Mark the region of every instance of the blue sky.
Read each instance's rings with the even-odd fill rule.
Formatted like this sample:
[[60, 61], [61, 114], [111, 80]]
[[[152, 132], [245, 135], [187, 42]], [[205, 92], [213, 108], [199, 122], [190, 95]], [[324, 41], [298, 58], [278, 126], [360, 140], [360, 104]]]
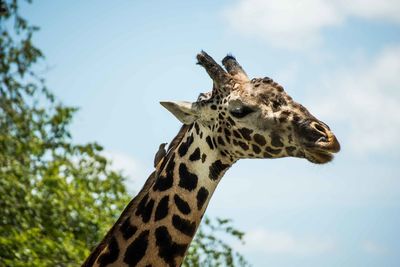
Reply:
[[254, 266], [400, 266], [400, 180], [399, 169], [400, 152], [400, 2], [387, 0], [349, 1], [304, 0], [298, 1], [279, 0], [193, 1], [42, 1], [38, 0], [22, 10], [41, 30], [36, 36], [36, 41], [47, 57], [46, 62], [40, 66], [49, 86], [64, 103], [81, 107], [72, 127], [75, 142], [97, 141], [105, 147], [105, 154], [114, 160], [114, 166], [130, 176], [128, 186], [132, 192], [138, 190], [151, 170], [153, 156], [160, 142], [169, 142], [179, 128], [179, 122], [157, 103], [161, 100], [195, 100], [198, 93], [211, 90], [211, 82], [204, 70], [195, 64], [195, 55], [203, 49], [220, 61], [227, 53], [233, 53], [251, 77], [269, 76], [283, 85], [289, 94], [332, 128], [341, 142], [342, 150], [331, 164], [318, 166], [301, 159], [251, 160], [241, 161], [231, 168], [221, 182], [207, 210], [207, 215], [232, 218], [237, 226], [247, 233], [245, 246], [236, 245]]

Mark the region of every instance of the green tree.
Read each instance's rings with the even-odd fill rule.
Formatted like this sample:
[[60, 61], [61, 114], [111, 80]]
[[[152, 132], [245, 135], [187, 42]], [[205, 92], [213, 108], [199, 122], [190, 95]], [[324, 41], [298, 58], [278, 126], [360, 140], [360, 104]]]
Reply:
[[[38, 27], [30, 25], [19, 13], [19, 2], [14, 0], [0, 2], [0, 266], [79, 266], [117, 218], [129, 200], [123, 181], [125, 177], [110, 168], [110, 162], [101, 155], [102, 148], [98, 143], [74, 144], [71, 139], [71, 134], [68, 128], [77, 109], [59, 103], [50, 91], [46, 88], [44, 79], [36, 74], [37, 65], [44, 57], [40, 49], [33, 45], [32, 38]], [[243, 258], [232, 251], [231, 247], [215, 236], [219, 231], [241, 239], [242, 234], [231, 227], [227, 220], [218, 220], [212, 224], [207, 218], [195, 238], [185, 262], [185, 266], [232, 266], [245, 265]]]
[[68, 127], [77, 108], [65, 106], [57, 102], [45, 85], [44, 80], [36, 75], [34, 69], [35, 63], [44, 58], [43, 54], [32, 42], [32, 36], [38, 28], [30, 25], [18, 12], [18, 2], [14, 1], [2, 2], [0, 24], [0, 187], [0, 266], [77, 266], [83, 261], [92, 246], [96, 244], [115, 219], [128, 200], [122, 177], [119, 173], [110, 170], [108, 161], [100, 154], [102, 147], [95, 143], [76, 145], [72, 143]]
[[184, 267], [205, 267], [228, 266], [250, 266], [241, 254], [237, 252], [224, 240], [225, 238], [236, 239], [243, 242], [244, 233], [238, 230], [232, 225], [232, 221], [228, 219], [223, 219], [217, 218], [213, 220], [207, 217], [205, 217], [202, 222], [190, 247], [182, 265]]

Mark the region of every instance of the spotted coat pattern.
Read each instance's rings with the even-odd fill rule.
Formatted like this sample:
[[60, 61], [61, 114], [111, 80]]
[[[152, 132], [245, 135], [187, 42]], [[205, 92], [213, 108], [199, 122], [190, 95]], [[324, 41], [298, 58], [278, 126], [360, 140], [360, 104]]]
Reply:
[[197, 57], [199, 64], [203, 66], [213, 80], [213, 91], [200, 94], [198, 100], [189, 107], [176, 104], [168, 104], [167, 108], [185, 124], [171, 143], [168, 149], [162, 156], [158, 153], [155, 166], [156, 170], [139, 193], [126, 208], [117, 222], [104, 239], [88, 258], [83, 266], [180, 266], [212, 195], [222, 176], [238, 160], [244, 158], [276, 158], [289, 156], [303, 158], [315, 163], [324, 163], [330, 161], [333, 153], [339, 151], [339, 144], [327, 125], [317, 119], [287, 94], [281, 86], [268, 77], [249, 80], [246, 74], [234, 58], [228, 55], [222, 62], [225, 70], [203, 51]]

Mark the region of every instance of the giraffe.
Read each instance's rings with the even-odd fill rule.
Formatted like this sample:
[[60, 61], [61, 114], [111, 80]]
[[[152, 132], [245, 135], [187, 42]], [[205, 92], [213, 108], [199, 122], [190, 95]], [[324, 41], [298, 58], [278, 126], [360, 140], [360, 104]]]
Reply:
[[154, 266], [180, 266], [198, 227], [212, 195], [223, 175], [238, 159], [251, 158], [270, 158], [291, 157], [304, 158], [313, 163], [320, 164], [327, 163], [333, 159], [333, 154], [340, 150], [339, 142], [328, 126], [316, 118], [304, 107], [296, 102], [284, 91], [283, 87], [268, 77], [250, 79], [234, 57], [228, 54], [222, 61], [224, 68], [203, 51], [197, 55], [198, 64], [204, 67], [213, 82], [212, 92], [202, 93], [195, 102], [159, 102], [184, 124], [165, 152], [162, 145], [155, 159], [155, 170], [150, 176], [141, 190], [127, 206], [120, 217], [101, 242], [92, 252], [82, 266]]

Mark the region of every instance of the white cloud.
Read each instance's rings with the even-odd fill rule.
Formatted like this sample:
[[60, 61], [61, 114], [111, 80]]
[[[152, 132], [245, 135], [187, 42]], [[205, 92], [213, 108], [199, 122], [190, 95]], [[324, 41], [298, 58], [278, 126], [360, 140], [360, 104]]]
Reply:
[[344, 13], [350, 15], [368, 19], [377, 19], [392, 22], [400, 25], [400, 4], [398, 0], [354, 0], [350, 1], [346, 0], [337, 0], [337, 2], [343, 12]]
[[145, 178], [147, 177], [145, 173], [145, 169], [142, 164], [131, 156], [127, 154], [122, 152], [112, 151], [106, 151], [102, 153], [105, 157], [111, 160], [111, 166], [113, 170], [121, 171], [123, 175], [124, 175], [128, 178], [125, 182], [129, 192], [136, 192], [141, 187], [143, 183]]
[[400, 46], [395, 46], [386, 48], [375, 58], [371, 60], [363, 62], [361, 66], [357, 67], [353, 66], [331, 74], [324, 78], [320, 88], [324, 88], [323, 94], [315, 95], [322, 90], [314, 90], [314, 97], [311, 101], [318, 104], [313, 106], [313, 110], [321, 117], [341, 122], [347, 127], [348, 131], [347, 141], [354, 151], [361, 153], [394, 150], [400, 146], [400, 141], [399, 137], [400, 129]]
[[306, 238], [297, 237], [290, 233], [283, 231], [273, 231], [265, 229], [255, 229], [247, 232], [245, 236], [245, 246], [240, 250], [272, 254], [285, 254], [305, 256], [310, 255], [321, 254], [335, 250], [335, 245], [334, 241], [328, 238], [324, 239], [319, 237], [304, 237]]
[[387, 248], [370, 240], [367, 240], [363, 242], [361, 246], [364, 251], [370, 254], [377, 254], [379, 255], [384, 254], [388, 251]]
[[339, 0], [301, 0], [297, 1], [285, 0], [240, 0], [235, 4], [227, 8], [224, 12], [225, 17], [232, 28], [245, 35], [254, 36], [275, 45], [288, 48], [298, 49], [311, 46], [319, 42], [321, 39], [320, 33], [322, 29], [339, 25], [345, 22], [348, 17], [359, 17], [367, 19], [373, 19], [389, 21], [395, 23], [400, 23], [400, 3], [395, 0], [355, 0], [351, 1]]

